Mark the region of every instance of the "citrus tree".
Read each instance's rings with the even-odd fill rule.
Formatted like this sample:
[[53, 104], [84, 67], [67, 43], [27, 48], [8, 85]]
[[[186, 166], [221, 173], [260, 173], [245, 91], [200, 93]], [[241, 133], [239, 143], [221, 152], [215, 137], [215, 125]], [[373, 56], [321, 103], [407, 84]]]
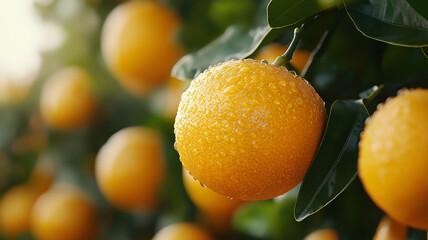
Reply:
[[424, 175], [428, 169], [428, 138], [426, 123], [428, 119], [428, 22], [428, 2], [424, 0], [267, 0], [55, 0], [34, 2], [34, 6], [42, 18], [56, 23], [63, 31], [63, 42], [57, 49], [43, 53], [39, 75], [30, 90], [20, 91], [15, 102], [0, 102], [0, 239], [68, 239], [72, 240], [97, 239], [307, 239], [426, 239], [428, 226], [428, 178]]

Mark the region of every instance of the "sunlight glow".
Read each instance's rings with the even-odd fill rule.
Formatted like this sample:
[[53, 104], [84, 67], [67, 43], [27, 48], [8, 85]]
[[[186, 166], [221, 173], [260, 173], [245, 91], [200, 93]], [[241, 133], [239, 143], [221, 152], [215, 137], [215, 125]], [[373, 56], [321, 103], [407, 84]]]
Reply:
[[[4, 95], [12, 94], [10, 89], [28, 86], [33, 82], [36, 77], [41, 65], [41, 52], [57, 48], [61, 43], [63, 38], [62, 33], [60, 28], [52, 22], [43, 21], [37, 11], [34, 5], [36, 1], [40, 3], [40, 0], [0, 0], [0, 95], [0, 99], [7, 97]], [[45, 4], [49, 1], [43, 1]]]

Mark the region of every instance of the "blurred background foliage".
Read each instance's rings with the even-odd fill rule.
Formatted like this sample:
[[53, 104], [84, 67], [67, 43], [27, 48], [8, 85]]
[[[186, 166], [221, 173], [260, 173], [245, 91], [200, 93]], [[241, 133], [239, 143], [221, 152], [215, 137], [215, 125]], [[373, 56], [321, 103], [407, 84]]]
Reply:
[[[113, 8], [125, 1], [117, 0], [37, 0], [29, 1], [41, 22], [39, 28], [49, 26], [50, 31], [40, 34], [53, 46], [32, 50], [41, 57], [36, 73], [29, 73], [25, 85], [2, 84], [0, 95], [0, 193], [4, 193], [14, 186], [32, 181], [32, 172], [43, 162], [52, 168], [53, 184], [64, 182], [70, 183], [86, 191], [95, 200], [99, 218], [99, 233], [97, 239], [113, 240], [150, 239], [159, 229], [174, 222], [191, 221], [203, 224], [221, 239], [300, 239], [318, 228], [335, 228], [342, 239], [371, 239], [383, 214], [369, 199], [358, 180], [354, 181], [334, 202], [316, 214], [299, 223], [294, 220], [294, 210], [298, 189], [272, 200], [244, 203], [232, 217], [231, 226], [219, 227], [207, 221], [186, 194], [181, 178], [182, 170], [178, 154], [173, 148], [174, 142], [173, 124], [176, 104], [183, 89], [171, 90], [166, 83], [142, 98], [135, 97], [124, 91], [107, 69], [101, 55], [100, 44], [100, 34], [104, 21]], [[428, 78], [428, 62], [420, 49], [389, 45], [363, 36], [354, 26], [342, 9], [322, 15], [307, 31], [299, 46], [300, 49], [311, 51], [315, 48], [325, 29], [331, 29], [327, 45], [322, 49], [323, 53], [312, 64], [306, 78], [315, 88], [326, 103], [327, 110], [336, 99], [357, 99], [362, 91], [381, 84], [406, 86], [403, 82], [419, 85]], [[146, 126], [157, 130], [162, 134], [167, 173], [159, 193], [160, 207], [153, 212], [131, 213], [119, 210], [109, 204], [98, 189], [94, 175], [94, 166], [96, 155], [101, 147], [113, 133], [130, 126]], [[162, 0], [161, 2], [175, 10], [183, 21], [176, 39], [190, 53], [199, 50], [220, 36], [229, 26], [245, 29], [253, 28], [265, 13], [267, 1], [249, 0]], [[38, 103], [43, 82], [59, 68], [76, 65], [87, 69], [92, 77], [94, 90], [99, 102], [94, 121], [78, 131], [64, 132], [48, 128], [41, 117]], [[272, 42], [288, 45], [292, 38], [293, 26], [272, 31], [250, 56], [254, 57], [261, 48]], [[426, 234], [412, 229], [408, 239], [424, 239]], [[13, 82], [13, 76], [0, 72], [0, 82]], [[0, 8], [7, 9], [11, 1], [1, 0]], [[14, 239], [34, 239], [29, 232]], [[26, 71], [26, 66], [21, 65], [15, 71]], [[9, 19], [10, 24], [21, 19]], [[172, 91], [178, 98], [168, 96]], [[7, 33], [0, 29], [0, 36]], [[166, 111], [171, 108], [173, 113]]]

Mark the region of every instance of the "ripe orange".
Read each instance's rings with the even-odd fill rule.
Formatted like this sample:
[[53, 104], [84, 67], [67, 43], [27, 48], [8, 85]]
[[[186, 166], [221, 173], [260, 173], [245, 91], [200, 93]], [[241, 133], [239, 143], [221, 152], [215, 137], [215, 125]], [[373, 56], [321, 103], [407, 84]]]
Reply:
[[175, 123], [176, 147], [185, 168], [197, 179], [212, 190], [229, 197], [244, 200], [263, 200], [278, 196], [294, 188], [302, 179], [316, 152], [324, 130], [326, 119], [326, 113], [323, 101], [308, 82], [283, 68], [249, 59], [247, 60], [232, 60], [210, 68], [196, 78], [182, 97]]
[[40, 98], [40, 109], [42, 116], [49, 126], [61, 130], [70, 130], [81, 127], [89, 122], [94, 112], [95, 106], [95, 97], [91, 89], [91, 78], [89, 74], [85, 69], [78, 67], [67, 67], [57, 72], [44, 84]]
[[399, 223], [387, 216], [384, 216], [380, 222], [378, 226], [374, 238], [373, 236], [373, 240], [406, 240], [407, 238], [407, 226], [403, 225]]
[[398, 96], [388, 101], [374, 113], [367, 123], [361, 138], [358, 166], [360, 178], [368, 194], [376, 204], [390, 216], [403, 224], [422, 229], [428, 229], [428, 179], [425, 174], [428, 167], [428, 127], [426, 123], [428, 119], [428, 90], [420, 89], [401, 91]]
[[217, 193], [206, 187], [204, 187], [188, 173], [188, 171], [183, 168], [183, 182], [186, 190], [189, 196], [195, 205], [201, 210], [215, 218], [219, 218], [223, 221], [229, 221], [231, 216], [234, 211], [239, 205], [243, 203], [242, 201], [235, 199], [229, 199], [226, 197]]
[[2, 197], [0, 201], [0, 231], [2, 235], [8, 238], [15, 238], [28, 232], [30, 227], [30, 216], [32, 207], [38, 196], [37, 192], [32, 189], [28, 187], [23, 185], [12, 187], [12, 188], [5, 193]]
[[119, 208], [126, 210], [148, 210], [153, 209], [157, 199], [157, 193], [159, 185], [163, 178], [165, 170], [163, 157], [161, 137], [157, 132], [149, 128], [137, 127], [129, 127], [119, 131], [109, 138], [99, 152], [96, 161], [95, 172], [98, 185], [104, 195], [110, 203]]
[[158, 86], [167, 80], [173, 66], [182, 54], [183, 50], [174, 40], [175, 36], [180, 24], [178, 16], [171, 10], [155, 1], [143, 0], [132, 0], [124, 3], [116, 7], [107, 18], [102, 31], [101, 44], [103, 56], [108, 68], [126, 90], [137, 96], [141, 96], [145, 94], [150, 90]]
[[[255, 57], [256, 60], [260, 61], [264, 59], [268, 61], [269, 63], [273, 63], [276, 59], [278, 57], [284, 54], [288, 48], [288, 46], [278, 43], [272, 43], [262, 48], [259, 52]], [[294, 68], [300, 72], [304, 69], [304, 68], [309, 59], [311, 52], [305, 50], [301, 50], [297, 49], [294, 53], [291, 61], [290, 62]]]
[[305, 237], [304, 240], [339, 240], [339, 238], [335, 230], [331, 229], [322, 229], [313, 232]]
[[39, 240], [84, 240], [93, 239], [94, 234], [94, 230], [96, 226], [96, 212], [95, 207], [91, 199], [82, 191], [74, 187], [67, 185], [58, 185], [41, 195], [34, 205], [32, 212], [31, 230], [35, 238]]
[[153, 240], [184, 240], [182, 239], [191, 240], [214, 240], [214, 237], [204, 229], [198, 225], [190, 223], [177, 223], [166, 227], [160, 230], [153, 238]]

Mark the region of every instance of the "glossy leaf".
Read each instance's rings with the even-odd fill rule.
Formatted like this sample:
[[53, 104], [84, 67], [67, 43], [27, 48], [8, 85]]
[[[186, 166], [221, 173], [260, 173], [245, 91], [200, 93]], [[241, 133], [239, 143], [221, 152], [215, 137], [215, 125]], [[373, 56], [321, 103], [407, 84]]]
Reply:
[[313, 15], [325, 9], [319, 5], [317, 0], [289, 0], [285, 1], [281, 0], [271, 0], [267, 8], [269, 25], [273, 28], [279, 28], [284, 27], [295, 24], [309, 16]]
[[391, 44], [403, 46], [414, 47], [428, 46], [428, 20], [421, 15], [405, 0], [367, 0], [361, 3], [348, 4], [344, 1], [348, 13], [358, 30], [368, 37], [377, 40]]
[[247, 57], [255, 51], [267, 34], [271, 31], [270, 27], [263, 25], [250, 30], [236, 26], [232, 26], [226, 29], [226, 31], [218, 38], [208, 45], [196, 52], [185, 56], [178, 61], [172, 70], [172, 76], [181, 79], [192, 79], [211, 65], [226, 61], [233, 59], [239, 59]]
[[360, 134], [364, 127], [365, 120], [369, 115], [361, 100], [340, 100], [333, 103], [330, 112], [329, 118], [323, 140], [317, 153], [303, 180], [295, 208], [295, 214], [296, 220], [300, 221], [320, 210], [338, 196], [355, 178], [357, 173], [358, 145]]

